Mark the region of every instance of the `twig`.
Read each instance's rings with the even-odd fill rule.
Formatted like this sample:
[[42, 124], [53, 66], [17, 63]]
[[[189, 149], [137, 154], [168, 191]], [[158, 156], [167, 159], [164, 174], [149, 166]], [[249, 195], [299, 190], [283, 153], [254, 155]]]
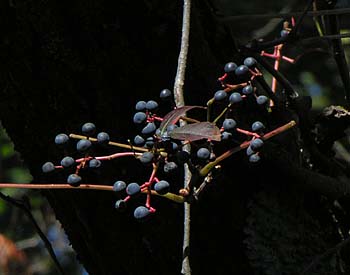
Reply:
[[34, 226], [39, 236], [42, 240], [48, 252], [55, 264], [59, 272], [59, 274], [64, 275], [65, 273], [56, 256], [50, 242], [36, 221], [29, 208], [28, 207], [26, 202], [22, 200], [17, 200], [10, 197], [0, 192], [0, 198], [5, 201], [17, 207], [22, 210], [27, 216]]
[[[181, 40], [181, 46], [179, 55], [178, 60], [177, 73], [175, 78], [174, 89], [174, 97], [175, 103], [177, 108], [185, 105], [183, 89], [184, 83], [189, 43], [190, 20], [191, 4], [191, 0], [184, 0], [183, 7], [182, 35]], [[183, 253], [182, 266], [181, 273], [185, 275], [190, 275], [191, 271], [189, 259], [190, 228], [190, 204], [186, 202], [184, 204], [184, 226], [183, 249]], [[187, 189], [191, 180], [191, 173], [188, 166], [185, 163], [184, 168], [184, 188]], [[183, 145], [183, 150], [190, 152], [190, 144]], [[180, 125], [185, 125], [186, 121], [180, 119]]]

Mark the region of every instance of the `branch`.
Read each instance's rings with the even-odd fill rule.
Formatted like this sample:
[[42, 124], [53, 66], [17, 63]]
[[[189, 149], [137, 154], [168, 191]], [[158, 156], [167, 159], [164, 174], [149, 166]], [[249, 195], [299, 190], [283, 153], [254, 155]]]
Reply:
[[[185, 105], [183, 89], [184, 83], [189, 43], [190, 20], [191, 4], [191, 0], [184, 0], [183, 10], [182, 33], [181, 42], [181, 46], [178, 60], [177, 73], [175, 78], [174, 91], [174, 97], [175, 103], [177, 108]], [[190, 275], [191, 271], [189, 259], [190, 228], [190, 204], [186, 202], [184, 204], [184, 226], [183, 249], [183, 253], [182, 266], [181, 273], [185, 275]], [[184, 164], [184, 188], [187, 189], [189, 184], [191, 180], [191, 173], [187, 164]], [[190, 144], [183, 145], [183, 150], [190, 152]], [[181, 119], [180, 124], [182, 126], [186, 124], [186, 121], [182, 120]]]

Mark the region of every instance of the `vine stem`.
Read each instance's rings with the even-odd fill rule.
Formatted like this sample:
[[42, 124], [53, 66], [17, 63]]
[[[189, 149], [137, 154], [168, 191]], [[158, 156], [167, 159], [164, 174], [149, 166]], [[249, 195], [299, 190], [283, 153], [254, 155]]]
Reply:
[[[182, 33], [180, 50], [178, 59], [178, 63], [174, 86], [174, 100], [177, 108], [185, 105], [183, 88], [184, 84], [185, 74], [189, 43], [190, 20], [191, 4], [191, 0], [184, 0], [183, 5]], [[184, 204], [184, 229], [182, 259], [182, 264], [181, 273], [185, 275], [191, 275], [191, 271], [189, 257], [190, 231], [190, 205], [187, 201]], [[189, 188], [189, 184], [192, 176], [188, 166], [185, 163], [184, 168], [184, 188], [187, 189]], [[185, 144], [183, 147], [184, 151], [190, 152], [191, 149], [189, 144]], [[180, 126], [186, 125], [186, 120], [180, 120]]]

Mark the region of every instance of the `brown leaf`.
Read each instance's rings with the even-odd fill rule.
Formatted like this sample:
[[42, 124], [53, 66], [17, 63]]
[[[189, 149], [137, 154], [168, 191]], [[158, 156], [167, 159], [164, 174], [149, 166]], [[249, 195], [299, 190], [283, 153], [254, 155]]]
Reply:
[[182, 117], [186, 114], [186, 112], [194, 108], [206, 108], [202, 106], [185, 106], [177, 108], [165, 115], [160, 125], [161, 134], [163, 134], [166, 130], [167, 126], [170, 125], [174, 124]]
[[220, 141], [221, 139], [221, 135], [220, 130], [215, 124], [208, 122], [197, 122], [199, 123], [194, 123], [185, 125], [181, 127], [176, 128], [170, 133], [170, 137], [174, 139], [192, 141], [194, 141], [202, 139], [208, 139], [216, 141]]

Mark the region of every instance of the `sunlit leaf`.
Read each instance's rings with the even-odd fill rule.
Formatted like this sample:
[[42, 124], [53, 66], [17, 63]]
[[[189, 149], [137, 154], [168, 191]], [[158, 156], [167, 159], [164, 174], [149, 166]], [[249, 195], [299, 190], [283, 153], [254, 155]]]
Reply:
[[168, 125], [170, 125], [174, 124], [182, 117], [186, 114], [186, 112], [194, 108], [206, 108], [202, 106], [184, 106], [182, 107], [177, 108], [165, 115], [159, 127], [161, 131], [161, 133], [164, 133], [165, 132]]
[[194, 141], [202, 139], [208, 139], [216, 141], [220, 141], [221, 139], [221, 135], [220, 130], [215, 124], [208, 122], [197, 122], [199, 123], [194, 123], [185, 125], [181, 127], [176, 128], [170, 133], [170, 137], [174, 139], [192, 141]]

